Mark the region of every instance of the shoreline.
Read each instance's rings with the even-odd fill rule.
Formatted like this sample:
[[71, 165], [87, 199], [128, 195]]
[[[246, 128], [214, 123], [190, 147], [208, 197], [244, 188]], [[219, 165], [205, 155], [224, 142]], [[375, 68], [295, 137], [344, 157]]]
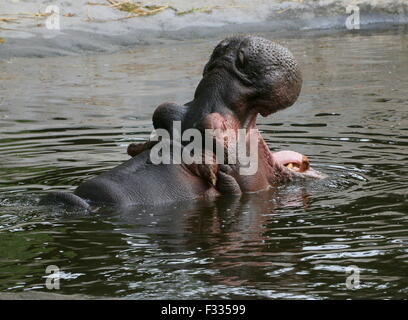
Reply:
[[[131, 13], [106, 5], [106, 0], [100, 0], [95, 4], [89, 5], [87, 0], [81, 0], [71, 3], [61, 0], [52, 2], [58, 7], [59, 29], [48, 29], [46, 20], [50, 18], [45, 13], [50, 1], [18, 0], [10, 0], [10, 4], [0, 6], [0, 59], [8, 59], [14, 57], [39, 57], [73, 55], [94, 53], [113, 52], [134, 47], [139, 45], [158, 44], [187, 39], [205, 38], [234, 33], [281, 32], [302, 34], [311, 30], [363, 31], [375, 27], [384, 28], [391, 26], [408, 24], [408, 0], [345, 0], [326, 0], [322, 1], [312, 0], [283, 1], [254, 0], [249, 3], [243, 0], [201, 1], [190, 2], [185, 0], [174, 0], [170, 1], [152, 0], [147, 4], [156, 6], [158, 13], [146, 16], [135, 16]], [[351, 14], [347, 12], [347, 6], [357, 6], [359, 10], [360, 30], [348, 30], [345, 23]], [[149, 12], [151, 7], [141, 7]]]

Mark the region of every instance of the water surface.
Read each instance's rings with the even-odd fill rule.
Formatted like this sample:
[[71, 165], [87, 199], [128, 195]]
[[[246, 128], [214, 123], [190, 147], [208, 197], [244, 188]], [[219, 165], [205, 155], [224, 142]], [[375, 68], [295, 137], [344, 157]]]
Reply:
[[[179, 41], [170, 46], [151, 45], [113, 54], [47, 58], [15, 58], [0, 62], [0, 292], [45, 291], [45, 268], [49, 265], [59, 266], [62, 278], [59, 293], [142, 299], [259, 298], [304, 298], [315, 299], [338, 298], [406, 298], [408, 290], [408, 165], [408, 34], [406, 28], [390, 32], [333, 34], [324, 36], [290, 37], [276, 39], [290, 48], [301, 63], [304, 74], [304, 86], [299, 100], [292, 108], [258, 121], [263, 135], [272, 150], [292, 149], [308, 155], [315, 168], [330, 176], [322, 181], [286, 185], [270, 191], [241, 197], [222, 197], [214, 201], [196, 201], [153, 208], [106, 209], [95, 215], [37, 204], [39, 197], [47, 191], [73, 189], [80, 183], [128, 159], [125, 148], [129, 143], [147, 139], [152, 129], [151, 116], [156, 106], [165, 101], [184, 103], [191, 99], [205, 63], [218, 39]], [[360, 269], [360, 288], [352, 290], [346, 287], [346, 268], [355, 265]], [[267, 38], [274, 39], [274, 34], [263, 34]]]

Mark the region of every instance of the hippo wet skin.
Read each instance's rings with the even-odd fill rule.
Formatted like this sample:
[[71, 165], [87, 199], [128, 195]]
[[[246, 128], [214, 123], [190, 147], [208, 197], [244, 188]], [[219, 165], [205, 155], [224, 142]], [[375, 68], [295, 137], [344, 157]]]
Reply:
[[181, 131], [194, 128], [202, 132], [206, 129], [244, 129], [248, 131], [247, 140], [255, 138], [258, 142], [258, 169], [254, 175], [240, 175], [240, 164], [153, 164], [150, 160], [150, 151], [156, 142], [150, 141], [143, 144], [131, 144], [128, 148], [128, 153], [132, 158], [118, 166], [81, 184], [73, 193], [54, 192], [47, 195], [46, 199], [89, 208], [89, 203], [125, 206], [141, 204], [146, 205], [155, 205], [173, 201], [212, 197], [222, 194], [237, 194], [264, 190], [276, 184], [299, 178], [321, 178], [320, 174], [310, 168], [307, 157], [296, 152], [290, 151], [271, 152], [256, 128], [257, 115], [267, 116], [292, 105], [298, 97], [301, 89], [302, 77], [299, 67], [292, 54], [285, 48], [264, 38], [251, 36], [238, 36], [225, 39], [217, 45], [204, 69], [202, 78], [195, 92], [193, 100], [182, 106], [172, 103], [165, 103], [157, 107], [153, 115], [153, 124], [155, 129], [167, 129], [171, 134], [174, 121], [181, 121]]

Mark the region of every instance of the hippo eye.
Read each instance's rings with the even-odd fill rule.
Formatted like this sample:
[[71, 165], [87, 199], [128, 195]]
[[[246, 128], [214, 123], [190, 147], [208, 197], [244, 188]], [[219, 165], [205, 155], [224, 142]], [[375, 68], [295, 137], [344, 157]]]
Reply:
[[244, 66], [245, 60], [245, 56], [243, 52], [244, 51], [239, 51], [238, 54], [238, 66], [242, 68]]

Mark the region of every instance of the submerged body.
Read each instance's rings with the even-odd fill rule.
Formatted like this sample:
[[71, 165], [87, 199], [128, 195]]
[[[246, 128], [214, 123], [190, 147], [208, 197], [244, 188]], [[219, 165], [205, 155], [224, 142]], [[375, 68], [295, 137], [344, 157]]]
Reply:
[[75, 190], [74, 194], [84, 199], [88, 199], [94, 202], [111, 204], [128, 205], [139, 203], [156, 205], [171, 201], [195, 199], [201, 197], [217, 195], [217, 191], [204, 180], [192, 174], [184, 165], [164, 164], [154, 165], [149, 160], [149, 151], [145, 151], [138, 156], [133, 158], [114, 168], [98, 176], [83, 183]]

